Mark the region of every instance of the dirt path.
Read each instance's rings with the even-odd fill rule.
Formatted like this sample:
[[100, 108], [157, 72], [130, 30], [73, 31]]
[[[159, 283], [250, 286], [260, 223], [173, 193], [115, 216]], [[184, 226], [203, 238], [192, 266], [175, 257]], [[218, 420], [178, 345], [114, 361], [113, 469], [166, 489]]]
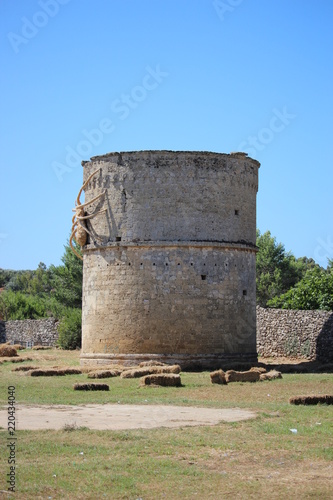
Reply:
[[[237, 408], [229, 409], [220, 409], [155, 405], [132, 405], [110, 404], [101, 405], [93, 404], [80, 406], [60, 405], [42, 405], [38, 406], [18, 405], [16, 412], [16, 430], [62, 429], [66, 425], [74, 425], [78, 427], [87, 427], [91, 429], [102, 430], [147, 429], [161, 427], [168, 427], [175, 428], [184, 426], [215, 425], [221, 422], [234, 422], [254, 418], [257, 414], [252, 411]], [[7, 411], [2, 408], [0, 412], [0, 427], [7, 429]]]

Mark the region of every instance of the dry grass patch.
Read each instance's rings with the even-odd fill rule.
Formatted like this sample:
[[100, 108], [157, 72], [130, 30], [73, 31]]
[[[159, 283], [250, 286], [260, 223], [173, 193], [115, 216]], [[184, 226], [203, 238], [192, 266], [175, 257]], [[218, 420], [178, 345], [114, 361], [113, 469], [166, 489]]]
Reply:
[[105, 384], [99, 384], [93, 383], [89, 384], [81, 383], [76, 383], [78, 384], [74, 384], [73, 388], [74, 390], [89, 391], [109, 391], [109, 385]]
[[140, 381], [140, 385], [143, 386], [151, 385], [168, 387], [171, 386], [176, 387], [180, 387], [181, 385], [181, 379], [179, 374], [174, 374], [168, 373], [170, 374], [153, 374], [147, 375], [141, 378]]
[[299, 405], [310, 405], [325, 404], [332, 405], [333, 403], [333, 395], [315, 395], [311, 396], [298, 396], [292, 397], [288, 400], [290, 404]]
[[182, 368], [178, 365], [169, 365], [167, 366], [150, 366], [134, 369], [126, 370], [121, 373], [121, 378], [136, 378], [154, 374], [161, 374], [166, 373], [179, 374]]

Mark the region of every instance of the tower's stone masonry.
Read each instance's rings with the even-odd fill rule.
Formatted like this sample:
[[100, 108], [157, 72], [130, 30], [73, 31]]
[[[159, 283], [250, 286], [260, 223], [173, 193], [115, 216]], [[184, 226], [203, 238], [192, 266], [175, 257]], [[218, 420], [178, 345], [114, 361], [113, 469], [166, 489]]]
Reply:
[[256, 361], [255, 249], [256, 231], [256, 199], [259, 163], [243, 153], [223, 154], [199, 152], [143, 151], [111, 154], [92, 158], [90, 162], [84, 162], [84, 181], [93, 172], [100, 169], [86, 188], [85, 200], [89, 201], [105, 190], [105, 195], [98, 203], [96, 210], [107, 209], [86, 223], [91, 236], [83, 249], [84, 263], [83, 292], [83, 336], [81, 364], [104, 364], [117, 363], [134, 364], [146, 359], [156, 359], [169, 362], [179, 362], [183, 367], [190, 366], [215, 367], [226, 361]]

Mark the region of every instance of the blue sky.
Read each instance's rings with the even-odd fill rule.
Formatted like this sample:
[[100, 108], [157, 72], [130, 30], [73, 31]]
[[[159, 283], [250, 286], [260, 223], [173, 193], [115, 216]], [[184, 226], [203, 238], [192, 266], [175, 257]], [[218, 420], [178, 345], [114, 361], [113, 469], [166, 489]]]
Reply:
[[310, 256], [326, 268], [328, 257], [333, 259], [332, 158], [333, 3], [329, 0], [86, 0], [2, 0], [0, 4], [0, 49], [2, 65], [0, 117], [1, 156], [0, 269], [35, 269], [42, 260], [46, 265], [59, 264], [70, 232], [73, 203], [82, 183], [81, 160], [109, 152], [151, 149], [198, 150], [228, 153], [241, 150], [260, 161], [257, 224], [261, 232], [268, 230], [297, 257]]

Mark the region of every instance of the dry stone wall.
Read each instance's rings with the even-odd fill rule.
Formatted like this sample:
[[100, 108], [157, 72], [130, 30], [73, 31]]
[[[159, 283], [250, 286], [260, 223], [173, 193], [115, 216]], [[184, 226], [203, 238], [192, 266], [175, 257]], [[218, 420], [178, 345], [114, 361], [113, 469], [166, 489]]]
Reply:
[[259, 354], [263, 356], [285, 356], [306, 358], [326, 362], [333, 362], [333, 313], [324, 311], [310, 310], [306, 311], [296, 310], [269, 309], [257, 307], [257, 349]]
[[[257, 307], [257, 352], [263, 356], [280, 356], [316, 359], [325, 362], [333, 362], [333, 313], [324, 311], [310, 311], [290, 310], [268, 309]], [[0, 322], [0, 343], [7, 342], [23, 341], [34, 345], [44, 343], [55, 345], [58, 338], [57, 323], [52, 317], [47, 319]], [[109, 340], [105, 338], [104, 352], [119, 352], [116, 345]], [[172, 337], [167, 336], [164, 340], [166, 349], [171, 351], [177, 348]], [[146, 314], [152, 305], [146, 302]], [[209, 340], [209, 332], [205, 335]], [[215, 309], [211, 306], [211, 312]]]
[[57, 322], [54, 318], [45, 318], [47, 319], [33, 320], [16, 320], [4, 322], [5, 321], [0, 321], [0, 342], [9, 342], [14, 343], [18, 341], [26, 343], [30, 345], [55, 345], [58, 339]]

